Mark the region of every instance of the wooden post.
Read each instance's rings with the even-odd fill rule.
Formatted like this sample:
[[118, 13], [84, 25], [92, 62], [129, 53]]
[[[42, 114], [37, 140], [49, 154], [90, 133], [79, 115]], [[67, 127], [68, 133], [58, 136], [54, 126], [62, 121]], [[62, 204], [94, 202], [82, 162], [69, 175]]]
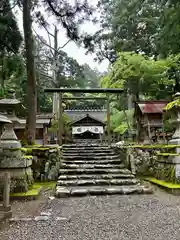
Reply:
[[111, 140], [110, 125], [110, 106], [109, 95], [107, 95], [107, 128], [108, 142], [109, 146], [111, 144]]
[[4, 185], [3, 200], [3, 204], [4, 208], [8, 208], [9, 207], [9, 203], [10, 187], [10, 174], [9, 172], [5, 172], [4, 175]]
[[59, 96], [59, 109], [58, 124], [58, 142], [61, 147], [62, 144], [63, 129], [63, 116], [62, 101], [62, 94], [60, 91]]

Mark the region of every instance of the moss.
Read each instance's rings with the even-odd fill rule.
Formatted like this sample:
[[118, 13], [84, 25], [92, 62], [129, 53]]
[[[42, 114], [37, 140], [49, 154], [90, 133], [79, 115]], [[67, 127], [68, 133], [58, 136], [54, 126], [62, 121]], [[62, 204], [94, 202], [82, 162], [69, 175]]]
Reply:
[[35, 183], [32, 187], [31, 189], [26, 192], [22, 192], [14, 193], [10, 194], [10, 197], [22, 197], [24, 200], [24, 197], [34, 197], [38, 196], [41, 190], [42, 190], [42, 186], [39, 186], [41, 185]]
[[172, 189], [180, 189], [180, 184], [175, 183], [167, 182], [163, 180], [159, 180], [155, 178], [145, 178], [145, 180], [146, 180], [161, 186]]
[[55, 188], [57, 183], [56, 181], [47, 181], [43, 182], [36, 182], [35, 184], [36, 186], [40, 186], [45, 189], [50, 188]]
[[31, 159], [34, 157], [30, 155], [27, 155], [22, 158]]
[[133, 148], [148, 149], [172, 149], [177, 148], [179, 147], [180, 149], [180, 145], [170, 145], [172, 144], [166, 145], [161, 145], [163, 144], [159, 145], [161, 144], [157, 145], [159, 144], [155, 145], [137, 145], [125, 146], [125, 148]]
[[25, 147], [26, 151], [31, 152], [34, 150], [41, 151], [46, 151], [51, 149], [46, 147], [42, 147], [36, 148], [38, 147], [34, 147], [32, 148], [26, 148]]
[[46, 147], [41, 147], [43, 146], [39, 147], [32, 147], [34, 148], [30, 147], [32, 148], [29, 147], [25, 148], [25, 147], [20, 149], [21, 151], [27, 155], [31, 155], [33, 151], [47, 151], [51, 149], [52, 148]]
[[17, 197], [21, 198], [22, 197], [23, 199], [27, 197], [35, 197], [39, 195], [42, 189], [47, 189], [51, 188], [51, 189], [55, 188], [56, 184], [56, 182], [52, 181], [48, 181], [50, 182], [37, 182], [33, 184], [31, 189], [26, 192], [13, 193], [9, 195], [11, 196], [9, 197]]
[[35, 150], [46, 151], [51, 149], [49, 148], [34, 148], [31, 150]]
[[6, 148], [3, 150], [8, 150], [13, 152], [14, 151], [18, 151], [19, 150], [24, 153], [27, 154], [32, 152], [32, 150], [27, 148], [23, 148], [25, 147], [21, 148]]
[[175, 107], [180, 107], [180, 98], [175, 99], [174, 101], [170, 102], [165, 106], [164, 110], [167, 111], [168, 111], [174, 108]]
[[172, 153], [158, 153], [155, 155], [160, 156], [166, 156], [164, 157], [173, 156], [180, 156], [180, 154]]

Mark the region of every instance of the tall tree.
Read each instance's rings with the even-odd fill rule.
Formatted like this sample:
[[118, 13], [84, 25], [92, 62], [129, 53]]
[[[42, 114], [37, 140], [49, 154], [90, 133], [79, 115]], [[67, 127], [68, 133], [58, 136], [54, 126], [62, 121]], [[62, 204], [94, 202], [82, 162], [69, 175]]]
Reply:
[[31, 13], [35, 15], [37, 21], [39, 21], [41, 25], [47, 26], [48, 24], [45, 19], [44, 12], [46, 13], [48, 12], [56, 17], [59, 23], [66, 30], [68, 38], [75, 40], [75, 41], [79, 40], [79, 25], [90, 18], [92, 14], [92, 8], [88, 5], [87, 1], [81, 2], [76, 1], [74, 5], [73, 5], [66, 0], [59, 2], [55, 0], [43, 0], [45, 11], [40, 11], [38, 7], [42, 6], [41, 1], [23, 0], [23, 21], [25, 41], [27, 64], [28, 91], [28, 109], [26, 138], [31, 145], [35, 141], [36, 118], [36, 78], [34, 64], [34, 50], [32, 32], [32, 20]]
[[164, 8], [163, 6], [163, 11], [160, 18], [160, 25], [158, 43], [158, 48], [161, 55], [161, 57], [166, 57], [170, 54], [179, 54], [180, 52], [180, 41], [179, 43], [180, 35], [180, 13], [179, 15], [180, 9], [180, 2], [176, 0], [164, 0], [163, 2]]
[[36, 131], [36, 114], [37, 110], [36, 85], [36, 76], [35, 69], [34, 48], [34, 41], [32, 33], [32, 22], [31, 15], [32, 1], [30, 0], [23, 0], [23, 24], [24, 32], [26, 56], [27, 76], [27, 86], [28, 106], [28, 110], [27, 117], [25, 134], [25, 138], [27, 141], [27, 143], [32, 145], [34, 143]]
[[97, 57], [101, 60], [107, 58], [112, 64], [116, 59], [116, 53], [123, 51], [134, 51], [137, 53], [142, 52], [149, 56], [158, 56], [158, 50], [156, 46], [157, 36], [159, 29], [159, 19], [161, 15], [162, 10], [161, 6], [160, 1], [146, 0], [134, 0], [130, 1], [124, 0], [102, 0], [101, 23], [101, 30], [96, 33], [93, 39], [94, 45], [98, 47], [95, 49], [97, 53]]
[[[12, 55], [17, 53], [19, 49], [22, 39], [21, 35], [18, 28], [16, 20], [12, 12], [12, 9], [9, 0], [2, 0], [0, 3], [0, 53], [0, 66], [1, 70], [0, 81], [1, 87], [3, 90], [5, 82], [7, 78], [6, 74], [7, 68], [7, 66], [12, 59]], [[10, 60], [8, 59], [10, 56]]]
[[[139, 54], [128, 52], [123, 52], [125, 53], [120, 53], [116, 61], [112, 66], [109, 72], [106, 76], [102, 78], [102, 86], [104, 87], [119, 88], [123, 88], [127, 94], [128, 93], [133, 94], [134, 100], [138, 100], [141, 98], [139, 97], [148, 98], [161, 99], [169, 96], [169, 89], [172, 95], [174, 82], [171, 77], [169, 80], [167, 74], [170, 67], [170, 62], [166, 60], [161, 60], [157, 61], [150, 59], [146, 56]], [[156, 90], [159, 89], [159, 91]]]

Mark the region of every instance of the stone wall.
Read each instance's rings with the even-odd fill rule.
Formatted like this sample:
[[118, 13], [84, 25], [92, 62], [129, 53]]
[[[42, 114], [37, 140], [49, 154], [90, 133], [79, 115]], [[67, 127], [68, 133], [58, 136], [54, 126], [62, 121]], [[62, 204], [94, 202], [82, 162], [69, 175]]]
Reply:
[[116, 146], [116, 150], [120, 155], [122, 160], [126, 166], [130, 170], [137, 175], [142, 176], [149, 176], [154, 177], [159, 180], [164, 180], [173, 183], [180, 183], [180, 154], [178, 150], [180, 147], [179, 145], [159, 145], [152, 146], [154, 145], [128, 146]]
[[11, 193], [20, 192], [27, 192], [31, 187], [34, 181], [45, 180], [57, 180], [59, 170], [60, 166], [61, 152], [59, 147], [46, 147], [41, 147], [24, 148], [14, 149], [0, 149], [0, 195], [2, 194], [4, 187], [4, 172], [6, 171], [10, 172], [11, 180]]
[[123, 162], [127, 168], [137, 175], [146, 176], [153, 176], [154, 166], [157, 159], [156, 153], [158, 153], [158, 151], [154, 149], [139, 148], [135, 148], [126, 146], [120, 146], [115, 148], [118, 150], [116, 150], [120, 155]]
[[180, 183], [180, 155], [175, 153], [161, 153], [157, 155], [157, 160], [154, 169], [154, 175], [156, 179], [161, 180], [165, 180], [172, 183]]
[[60, 166], [61, 152], [59, 147], [40, 147], [36, 148], [26, 148], [26, 150], [27, 154], [31, 154], [33, 157], [32, 167], [33, 175], [34, 180], [57, 180], [59, 170]]

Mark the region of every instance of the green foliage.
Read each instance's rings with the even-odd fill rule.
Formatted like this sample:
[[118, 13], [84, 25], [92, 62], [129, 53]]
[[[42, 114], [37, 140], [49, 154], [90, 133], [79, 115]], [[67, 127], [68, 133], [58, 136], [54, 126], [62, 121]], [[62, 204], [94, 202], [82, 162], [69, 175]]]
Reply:
[[130, 1], [122, 0], [102, 0], [101, 25], [101, 30], [96, 33], [94, 43], [96, 47], [97, 56], [101, 60], [106, 57], [111, 62], [116, 59], [115, 55], [121, 51], [133, 51], [137, 53], [143, 53], [149, 56], [155, 57], [157, 59], [160, 55], [160, 58], [168, 57], [169, 54], [179, 54], [180, 46], [179, 40], [180, 36], [180, 5], [179, 1], [169, 0], [158, 1], [148, 0], [134, 0]]
[[157, 34], [159, 30], [159, 18], [162, 11], [162, 7], [160, 1], [146, 0], [134, 0], [130, 1], [122, 0], [102, 0], [101, 25], [101, 30], [95, 34], [95, 46], [97, 46], [96, 52], [99, 60], [106, 58], [112, 63], [116, 58], [116, 54], [121, 51], [134, 51], [137, 53], [144, 53], [149, 56], [158, 56], [158, 50], [156, 44], [158, 38]]
[[175, 100], [171, 102], [170, 102], [165, 106], [164, 110], [168, 111], [169, 110], [173, 109], [175, 107], [180, 107], [180, 98], [179, 98]]
[[[62, 121], [63, 119], [64, 132], [67, 132], [69, 129], [69, 125], [70, 121], [69, 117], [65, 114], [63, 114], [63, 116]], [[60, 120], [53, 120], [52, 123], [51, 127], [47, 130], [50, 132], [57, 132], [58, 128], [58, 121]]]
[[[118, 57], [116, 61], [112, 66], [109, 72], [106, 76], [102, 78], [101, 83], [103, 87], [117, 88], [121, 88], [135, 96], [137, 101], [141, 95], [142, 96], [147, 98], [151, 96], [155, 99], [158, 99], [167, 95], [169, 95], [169, 89], [171, 89], [173, 81], [168, 81], [167, 74], [169, 67], [169, 62], [166, 60], [159, 60], [157, 61], [150, 59], [146, 56], [139, 54], [128, 52], [123, 53], [119, 53]], [[157, 91], [157, 87], [159, 90], [161, 91]]]
[[179, 1], [170, 0], [172, 1], [165, 0], [163, 10], [160, 19], [160, 25], [161, 27], [159, 33], [159, 49], [160, 53], [163, 57], [167, 57], [170, 54], [178, 54], [180, 51], [180, 44], [179, 40], [180, 36], [180, 14], [179, 16], [180, 9], [180, 5]]
[[125, 148], [132, 148], [147, 149], [167, 149], [165, 150], [170, 149], [175, 149], [180, 147], [180, 145], [176, 145], [170, 144], [169, 145], [163, 144], [157, 144], [151, 145], [153, 144], [145, 145], [141, 144], [143, 145], [135, 145], [137, 144], [133, 145], [125, 146]]
[[[124, 134], [125, 131], [129, 129], [129, 123], [132, 123], [132, 120], [134, 112], [132, 108], [132, 110], [119, 111], [116, 109], [114, 109], [111, 114], [111, 129], [115, 132], [119, 133], [120, 134]], [[131, 125], [130, 127], [132, 127]]]
[[12, 9], [10, 4], [10, 0], [1, 0], [0, 9], [1, 12], [0, 17], [0, 42], [1, 42], [0, 46], [0, 50], [1, 56], [5, 54], [5, 52], [12, 53], [17, 53], [19, 49], [22, 39], [22, 37], [19, 31], [16, 20], [12, 12]]

